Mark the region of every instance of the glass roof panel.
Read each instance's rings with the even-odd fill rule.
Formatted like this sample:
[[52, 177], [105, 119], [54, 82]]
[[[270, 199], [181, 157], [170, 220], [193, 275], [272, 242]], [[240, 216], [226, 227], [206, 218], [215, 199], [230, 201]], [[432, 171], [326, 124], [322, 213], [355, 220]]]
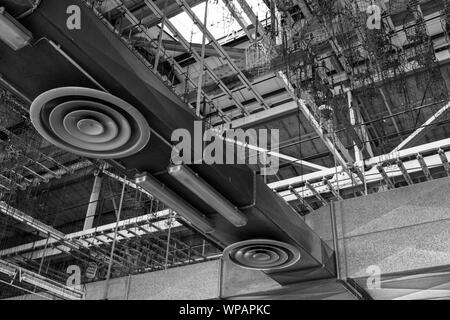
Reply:
[[[232, 40], [236, 33], [242, 30], [238, 22], [234, 19], [229, 11], [222, 1], [210, 1], [208, 5], [208, 12], [207, 25], [208, 29], [216, 39], [221, 39], [220, 43], [225, 43], [229, 40]], [[170, 19], [170, 20], [184, 38], [195, 43], [202, 43], [202, 33], [185, 12], [184, 12]], [[258, 16], [259, 20], [263, 21], [270, 17], [270, 11], [262, 0], [247, 0], [254, 13]], [[205, 6], [205, 2], [204, 2], [192, 8], [194, 12], [201, 21], [204, 21]], [[244, 13], [236, 1], [234, 1], [235, 7], [244, 19], [246, 25], [250, 24], [250, 21]], [[171, 34], [167, 29], [166, 27], [166, 31]]]

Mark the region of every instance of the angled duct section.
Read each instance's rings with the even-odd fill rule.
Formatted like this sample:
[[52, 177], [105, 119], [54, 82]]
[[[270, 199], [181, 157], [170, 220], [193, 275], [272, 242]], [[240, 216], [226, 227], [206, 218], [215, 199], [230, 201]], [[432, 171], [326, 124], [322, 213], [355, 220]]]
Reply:
[[[105, 25], [82, 0], [48, 0], [42, 2], [35, 12], [21, 21], [27, 29], [31, 30], [35, 38], [43, 40], [14, 54], [12, 50], [0, 44], [4, 62], [0, 66], [0, 73], [26, 96], [35, 101], [31, 111], [36, 128], [48, 140], [65, 149], [84, 156], [111, 159], [111, 164], [121, 168], [132, 179], [137, 172], [147, 172], [138, 176], [136, 183], [171, 207], [203, 235], [224, 249], [228, 247], [225, 253], [230, 261], [241, 266], [262, 270], [281, 284], [335, 276], [334, 252], [306, 224], [298, 214], [265, 184], [263, 180], [245, 165], [194, 165], [167, 169], [171, 162], [172, 146], [169, 139], [175, 129], [184, 128], [194, 136], [196, 116], [130, 49], [124, 42]], [[66, 7], [77, 4], [81, 9], [82, 25], [80, 30], [69, 30], [66, 25]], [[124, 143], [102, 142], [117, 131], [127, 138]], [[25, 63], [28, 68], [19, 76], [17, 70]], [[132, 129], [131, 135], [126, 134], [128, 128], [123, 118]], [[34, 81], [36, 75], [41, 75], [41, 82]], [[56, 66], [50, 69], [46, 68], [49, 64]], [[61, 49], [67, 54], [61, 56]]]

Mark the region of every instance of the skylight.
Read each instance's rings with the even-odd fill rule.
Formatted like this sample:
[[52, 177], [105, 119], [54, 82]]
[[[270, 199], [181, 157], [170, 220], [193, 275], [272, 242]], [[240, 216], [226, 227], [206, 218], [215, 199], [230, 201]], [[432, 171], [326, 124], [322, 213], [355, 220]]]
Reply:
[[[222, 43], [232, 40], [237, 32], [241, 31], [242, 29], [237, 21], [233, 17], [221, 0], [209, 0], [208, 9], [207, 27], [216, 39], [222, 39]], [[172, 18], [170, 20], [184, 38], [193, 43], [202, 43], [202, 33], [196, 25], [192, 21], [187, 14], [183, 12]], [[270, 17], [270, 11], [262, 0], [247, 0], [253, 11], [258, 17], [262, 21]], [[206, 3], [204, 2], [192, 8], [201, 21], [204, 21], [204, 16]], [[242, 16], [247, 25], [251, 23], [236, 1], [234, 1], [237, 10]], [[164, 30], [171, 34], [167, 28]]]

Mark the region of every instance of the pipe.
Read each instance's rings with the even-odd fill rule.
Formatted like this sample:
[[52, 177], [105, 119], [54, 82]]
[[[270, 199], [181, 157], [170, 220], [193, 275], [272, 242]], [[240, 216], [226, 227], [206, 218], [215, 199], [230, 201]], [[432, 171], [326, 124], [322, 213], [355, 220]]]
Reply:
[[208, 220], [196, 209], [185, 200], [169, 189], [156, 179], [148, 174], [144, 174], [136, 177], [136, 184], [138, 185], [170, 207], [180, 215], [184, 217], [186, 221], [205, 233], [210, 233], [214, 231], [214, 228], [209, 220]]
[[158, 67], [160, 58], [161, 50], [163, 50], [162, 45], [162, 44], [164, 33], [165, 22], [167, 18], [166, 13], [167, 15], [167, 8], [168, 0], [165, 0], [164, 7], [164, 15], [162, 19], [159, 36], [157, 52], [154, 65], [154, 70], [153, 68], [154, 73], [158, 73]]
[[101, 89], [106, 92], [108, 92], [100, 83], [83, 68], [69, 56], [66, 52], [62, 50], [60, 45], [53, 42], [53, 41], [46, 38], [41, 38], [47, 40], [50, 45], [68, 61], [81, 72], [90, 80]]
[[[206, 32], [203, 32], [202, 44], [201, 51], [201, 68], [198, 80], [197, 94], [196, 111], [196, 115], [200, 117], [201, 115], [201, 105], [202, 89], [203, 81], [205, 58], [206, 35]], [[205, 6], [204, 23], [205, 27], [207, 25], [208, 11], [208, 6], [209, 0], [206, 0]]]
[[[56, 176], [62, 177], [61, 176], [68, 173], [67, 171], [63, 169], [59, 169], [51, 173], [46, 173], [41, 175], [37, 173], [25, 166], [22, 167], [27, 170], [32, 174], [38, 176], [34, 179], [33, 179], [31, 184], [36, 184], [42, 182], [40, 181], [48, 182]], [[84, 160], [68, 166], [69, 172], [73, 172], [90, 167], [92, 164], [92, 162], [88, 160]], [[21, 185], [26, 187], [29, 186], [28, 182]]]
[[188, 167], [181, 165], [169, 167], [168, 173], [187, 188], [191, 189], [198, 197], [217, 211], [221, 215], [236, 227], [241, 227], [247, 225], [247, 217], [235, 206], [219, 192], [211, 186]]
[[41, 0], [36, 0], [30, 9], [19, 15], [14, 18], [17, 19], [21, 19], [33, 13], [39, 6], [41, 2]]

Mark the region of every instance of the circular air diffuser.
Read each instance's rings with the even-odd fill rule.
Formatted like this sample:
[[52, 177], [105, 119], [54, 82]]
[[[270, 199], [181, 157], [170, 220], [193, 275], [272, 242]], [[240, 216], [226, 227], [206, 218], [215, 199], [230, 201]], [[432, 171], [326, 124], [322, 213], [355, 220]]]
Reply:
[[281, 269], [289, 267], [298, 262], [300, 258], [300, 253], [298, 249], [291, 245], [282, 242], [270, 240], [264, 240], [256, 239], [236, 243], [226, 248], [223, 254], [223, 258], [243, 268], [248, 269], [266, 271]]
[[127, 157], [140, 151], [148, 142], [150, 138], [150, 128], [147, 122], [140, 112], [132, 106], [121, 99], [104, 92], [88, 88], [70, 87], [64, 87], [51, 90], [44, 93], [37, 97], [32, 104], [30, 110], [31, 121], [38, 132], [48, 141], [61, 148], [79, 155], [94, 158], [110, 159]]

